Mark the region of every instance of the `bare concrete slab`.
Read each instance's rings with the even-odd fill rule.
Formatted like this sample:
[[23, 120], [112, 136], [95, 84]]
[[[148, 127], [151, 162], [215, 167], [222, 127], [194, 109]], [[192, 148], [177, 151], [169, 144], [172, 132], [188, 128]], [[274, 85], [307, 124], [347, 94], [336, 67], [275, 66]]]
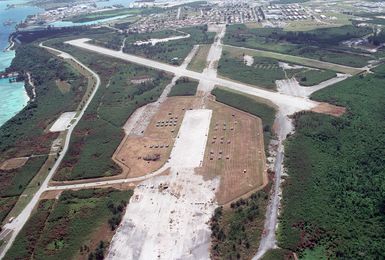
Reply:
[[76, 113], [77, 112], [66, 112], [60, 115], [60, 116], [51, 127], [50, 130], [52, 132], [58, 132], [65, 131], [73, 118], [75, 117]]
[[201, 166], [203, 160], [207, 139], [212, 113], [212, 111], [207, 109], [201, 109], [197, 110], [192, 110], [186, 111], [175, 145], [171, 153], [170, 166], [176, 168], [193, 168]]
[[211, 231], [208, 223], [217, 205], [215, 198], [215, 193], [218, 187], [219, 179], [205, 181], [201, 175], [195, 174], [194, 168], [200, 166], [205, 150], [212, 111], [204, 109], [186, 111], [179, 133], [179, 137], [176, 142], [172, 152], [171, 161], [167, 164], [171, 167], [169, 175], [157, 176], [147, 180], [138, 185], [129, 203], [121, 224], [111, 242], [107, 259], [144, 259], [210, 259], [210, 250], [209, 250]]

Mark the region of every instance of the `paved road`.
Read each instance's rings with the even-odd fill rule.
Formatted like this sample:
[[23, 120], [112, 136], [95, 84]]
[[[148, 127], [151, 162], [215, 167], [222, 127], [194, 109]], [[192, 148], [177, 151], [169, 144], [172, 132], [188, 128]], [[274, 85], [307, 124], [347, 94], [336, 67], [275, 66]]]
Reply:
[[316, 85], [312, 86], [304, 87], [306, 86], [301, 86], [298, 81], [294, 78], [281, 80], [276, 80], [276, 84], [277, 86], [278, 92], [283, 93], [289, 95], [301, 97], [310, 97], [311, 94], [322, 89], [335, 84], [339, 82], [343, 81], [350, 77], [352, 75], [346, 74], [340, 74], [338, 73], [336, 77], [330, 79], [322, 82]]
[[262, 56], [271, 57], [276, 59], [280, 59], [287, 62], [296, 64], [300, 62], [302, 65], [312, 67], [329, 70], [334, 70], [334, 71], [346, 74], [351, 74], [353, 75], [358, 74], [366, 70], [365, 68], [357, 68], [339, 64], [322, 61], [304, 57], [285, 54], [269, 51], [262, 50], [243, 47], [234, 46], [230, 45], [222, 45], [226, 48], [233, 49], [237, 49], [262, 54]]
[[204, 80], [212, 83], [216, 85], [225, 87], [251, 95], [266, 99], [280, 106], [282, 105], [289, 108], [288, 114], [303, 110], [308, 110], [315, 107], [319, 103], [309, 100], [308, 98], [296, 97], [276, 92], [270, 91], [242, 83], [220, 78], [213, 75], [208, 75], [188, 70], [182, 67], [178, 67], [141, 57], [105, 48], [86, 43], [91, 39], [83, 38], [65, 42], [71, 45], [91, 51], [116, 58], [148, 67], [172, 73], [176, 75], [188, 77], [199, 81]]
[[[266, 99], [278, 105], [281, 109], [284, 108], [283, 114], [286, 115], [302, 110], [306, 110], [316, 107], [318, 103], [302, 97], [296, 97], [289, 95], [270, 91], [238, 82], [234, 82], [230, 80], [219, 78], [215, 75], [209, 75], [188, 70], [183, 66], [178, 67], [136, 56], [93, 45], [87, 43], [88, 39], [80, 39], [67, 42], [72, 45], [95, 52], [148, 67], [169, 72], [175, 74], [175, 76], [183, 76], [198, 80], [203, 80], [215, 85], [221, 86], [248, 94]], [[28, 219], [33, 209], [37, 204], [42, 193], [47, 190], [56, 190], [84, 188], [137, 181], [141, 181], [155, 176], [161, 173], [170, 166], [167, 164], [157, 171], [142, 177], [127, 179], [104, 181], [92, 183], [48, 187], [48, 183], [58, 168], [67, 151], [73, 130], [83, 115], [95, 94], [100, 84], [100, 79], [98, 75], [67, 53], [40, 44], [40, 47], [53, 51], [64, 59], [71, 59], [91, 73], [96, 78], [96, 86], [84, 107], [77, 117], [75, 121], [68, 130], [63, 150], [40, 188], [31, 201], [17, 218], [11, 223], [6, 224], [2, 233], [0, 233], [0, 239], [4, 238], [11, 232], [11, 237], [7, 242], [4, 249], [0, 254], [0, 258], [3, 257]], [[275, 233], [271, 232], [274, 237], [269, 238], [265, 248], [271, 248], [275, 243]], [[274, 220], [272, 224], [276, 225], [276, 219]]]
[[100, 79], [98, 75], [76, 59], [68, 54], [52, 48], [44, 46], [41, 42], [40, 47], [59, 53], [59, 57], [60, 56], [66, 59], [71, 59], [77, 63], [93, 75], [96, 80], [96, 84], [94, 89], [92, 93], [83, 108], [80, 112], [78, 116], [74, 118], [75, 120], [70, 127], [67, 132], [63, 149], [55, 163], [49, 173], [47, 177], [41, 185], [39, 189], [28, 204], [18, 216], [10, 223], [4, 224], [3, 230], [0, 234], [0, 239], [4, 239], [10, 232], [11, 234], [9, 240], [7, 240], [5, 245], [0, 253], [0, 259], [4, 257], [6, 253], [11, 246], [17, 236], [27, 221], [33, 210], [37, 204], [42, 193], [46, 191], [48, 187], [48, 184], [54, 174], [58, 168], [66, 153], [68, 149], [72, 133], [78, 122], [79, 122], [88, 106], [93, 98], [100, 84]]

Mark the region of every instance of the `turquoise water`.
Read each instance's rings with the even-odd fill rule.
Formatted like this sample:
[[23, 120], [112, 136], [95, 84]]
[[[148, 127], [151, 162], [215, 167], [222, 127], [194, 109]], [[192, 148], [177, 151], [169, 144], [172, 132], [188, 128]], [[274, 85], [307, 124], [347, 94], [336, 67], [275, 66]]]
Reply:
[[3, 125], [7, 120], [11, 118], [27, 105], [29, 98], [25, 91], [24, 84], [23, 82], [18, 82], [10, 84], [8, 79], [0, 79], [0, 92], [1, 90], [0, 97], [0, 125]]
[[[39, 13], [45, 11], [39, 8], [25, 5], [28, 0], [0, 0], [0, 71], [4, 71], [8, 67], [9, 67], [15, 55], [15, 51], [3, 52], [3, 51], [8, 45], [8, 38], [11, 33], [15, 31], [15, 24], [8, 26], [2, 24], [5, 21], [11, 20], [18, 23], [24, 20], [27, 16]], [[11, 83], [6, 79], [0, 79], [0, 126], [15, 115], [28, 104], [28, 97], [25, 91], [23, 82]], [[126, 15], [83, 23], [79, 23], [65, 22], [59, 21], [52, 24], [58, 26], [88, 25], [126, 17], [128, 16]], [[117, 4], [121, 4], [126, 6], [134, 0], [111, 0], [107, 1], [95, 2], [98, 7], [111, 6]], [[7, 4], [15, 4], [16, 8], [7, 9]]]
[[[9, 67], [15, 55], [15, 51], [5, 52], [2, 51], [8, 46], [8, 37], [15, 29], [15, 24], [8, 26], [2, 24], [5, 21], [11, 20], [17, 22], [23, 21], [28, 15], [37, 13], [41, 11], [39, 8], [28, 6], [18, 6], [26, 2], [22, 0], [11, 0], [9, 1], [0, 1], [0, 71], [4, 71], [8, 67]], [[9, 83], [9, 79], [0, 79], [0, 126], [15, 115], [27, 105], [29, 98], [25, 91], [23, 82]], [[7, 4], [14, 4], [18, 5], [17, 7], [6, 10]]]

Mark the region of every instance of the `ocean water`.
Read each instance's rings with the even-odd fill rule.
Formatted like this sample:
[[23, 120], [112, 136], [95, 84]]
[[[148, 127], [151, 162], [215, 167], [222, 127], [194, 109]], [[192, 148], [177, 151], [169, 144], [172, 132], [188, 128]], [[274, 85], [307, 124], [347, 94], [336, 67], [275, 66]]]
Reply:
[[[14, 51], [5, 52], [3, 51], [8, 45], [8, 37], [15, 29], [16, 24], [8, 25], [4, 25], [3, 22], [10, 20], [17, 22], [23, 21], [28, 15], [35, 14], [42, 11], [41, 9], [34, 7], [22, 5], [27, 1], [21, 0], [10, 0], [8, 1], [0, 1], [0, 71], [4, 71], [11, 63], [15, 55]], [[27, 105], [29, 98], [25, 91], [23, 82], [9, 83], [9, 79], [0, 79], [0, 126], [15, 115]], [[17, 4], [16, 8], [7, 9], [7, 4]]]
[[25, 91], [24, 82], [20, 82], [9, 84], [9, 79], [0, 79], [0, 89], [1, 93], [0, 98], [0, 125], [3, 125], [7, 120], [11, 118], [27, 105], [29, 98]]
[[[3, 51], [8, 45], [8, 38], [11, 33], [15, 31], [15, 24], [22, 21], [28, 16], [42, 12], [45, 10], [39, 8], [27, 5], [28, 0], [0, 0], [0, 71], [4, 71], [8, 67], [9, 67], [15, 55], [14, 51], [3, 52]], [[20, 82], [16, 83], [9, 83], [8, 79], [0, 79], [0, 126], [15, 115], [26, 106], [29, 100], [24, 88], [24, 83]], [[51, 24], [53, 25], [58, 26], [69, 26], [94, 24], [111, 20], [127, 17], [127, 15], [104, 19], [101, 19], [96, 21], [81, 23], [64, 22], [60, 21]], [[94, 3], [99, 7], [111, 6], [117, 4], [122, 4], [123, 6], [127, 6], [135, 0], [112, 0], [108, 1], [99, 1]], [[10, 20], [16, 22], [16, 23], [9, 25], [4, 25], [3, 22]], [[15, 3], [16, 7], [8, 9], [6, 5]]]

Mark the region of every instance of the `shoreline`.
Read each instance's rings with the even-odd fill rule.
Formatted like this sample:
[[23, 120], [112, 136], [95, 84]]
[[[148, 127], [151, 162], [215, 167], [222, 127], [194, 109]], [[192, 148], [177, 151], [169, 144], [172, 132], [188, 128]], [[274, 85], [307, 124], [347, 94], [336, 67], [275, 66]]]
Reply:
[[15, 42], [13, 40], [13, 33], [9, 36], [8, 41], [9, 45], [4, 49], [4, 52], [14, 51], [13, 49], [15, 45]]
[[[20, 94], [23, 96], [19, 98], [23, 100], [23, 102], [21, 105], [20, 103], [20, 109], [18, 109], [9, 113], [10, 116], [8, 118], [4, 117], [4, 118], [0, 118], [0, 128], [1, 128], [16, 116], [28, 106], [31, 102], [31, 98], [27, 88], [27, 85], [25, 81], [15, 82], [9, 83], [9, 85], [14, 84], [23, 84], [23, 92], [20, 91]], [[20, 86], [15, 86], [13, 87], [17, 88]], [[3, 80], [5, 79], [0, 79]]]

